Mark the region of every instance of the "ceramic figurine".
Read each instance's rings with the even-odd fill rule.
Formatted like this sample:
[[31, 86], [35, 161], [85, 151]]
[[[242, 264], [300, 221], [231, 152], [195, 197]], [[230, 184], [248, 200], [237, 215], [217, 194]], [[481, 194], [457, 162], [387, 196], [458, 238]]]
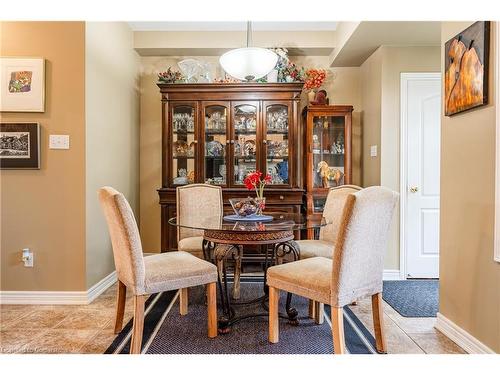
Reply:
[[327, 105], [328, 103], [327, 92], [324, 90], [319, 90], [316, 94], [313, 101], [312, 100], [310, 104], [315, 105]]
[[317, 171], [321, 176], [323, 188], [329, 188], [329, 181], [332, 180], [335, 182], [335, 186], [339, 186], [340, 183], [344, 175], [343, 172], [338, 169], [329, 167], [325, 161], [318, 162]]

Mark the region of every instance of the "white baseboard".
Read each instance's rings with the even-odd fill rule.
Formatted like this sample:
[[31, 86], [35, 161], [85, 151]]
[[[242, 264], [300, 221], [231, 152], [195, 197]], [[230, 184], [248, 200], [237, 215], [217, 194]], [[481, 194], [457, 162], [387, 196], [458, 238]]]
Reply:
[[[91, 287], [86, 291], [5, 291], [0, 291], [0, 304], [80, 304], [84, 305], [90, 303], [112, 285], [117, 281], [116, 271], [113, 272]], [[399, 270], [384, 270], [383, 275], [383, 280], [400, 280], [400, 274]]]
[[107, 289], [117, 281], [116, 271], [113, 272], [88, 289], [87, 291], [0, 291], [0, 304], [27, 304], [54, 305], [65, 304], [70, 305], [79, 304], [84, 305], [90, 303]]
[[383, 280], [401, 280], [400, 270], [395, 270], [387, 269], [383, 271]]
[[437, 312], [437, 320], [435, 326], [436, 330], [437, 329], [463, 349], [468, 353], [473, 354], [496, 354], [493, 350], [484, 344], [469, 333], [441, 314]]
[[87, 304], [89, 304], [117, 281], [117, 276], [116, 271], [114, 271], [108, 275], [88, 289], [86, 293], [87, 295]]

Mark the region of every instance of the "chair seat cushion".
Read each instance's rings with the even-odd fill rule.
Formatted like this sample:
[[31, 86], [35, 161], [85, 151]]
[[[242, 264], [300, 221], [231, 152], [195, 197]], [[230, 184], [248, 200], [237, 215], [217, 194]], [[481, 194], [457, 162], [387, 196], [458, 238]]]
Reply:
[[163, 253], [144, 257], [145, 271], [145, 289], [141, 294], [150, 294], [159, 292], [184, 288], [211, 283], [217, 281], [217, 268], [213, 264], [198, 258], [186, 252], [178, 251]]
[[321, 257], [332, 258], [334, 250], [334, 244], [330, 242], [321, 240], [299, 240], [295, 242], [299, 245], [300, 251], [300, 259], [305, 259], [315, 257]]
[[182, 239], [178, 242], [178, 250], [180, 251], [184, 251], [190, 253], [195, 256], [202, 259], [204, 258], [203, 251], [203, 237], [201, 236], [198, 236], [194, 237], [189, 237]]
[[332, 260], [324, 257], [315, 257], [270, 267], [267, 272], [267, 285], [273, 287], [283, 290], [323, 303], [330, 304], [331, 287], [332, 279]]

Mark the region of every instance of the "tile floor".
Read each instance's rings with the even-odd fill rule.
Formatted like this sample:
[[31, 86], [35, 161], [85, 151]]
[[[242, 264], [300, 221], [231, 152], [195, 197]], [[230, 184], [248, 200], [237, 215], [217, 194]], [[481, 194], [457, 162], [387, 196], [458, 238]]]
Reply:
[[[0, 305], [0, 353], [103, 353], [116, 336], [113, 332], [116, 285], [114, 285], [90, 304], [85, 306], [77, 305]], [[404, 318], [384, 302], [385, 322], [387, 340], [389, 353], [408, 354], [412, 353], [425, 354], [465, 353], [462, 349], [434, 328], [435, 318]], [[373, 333], [370, 298], [358, 302], [352, 309], [369, 330]], [[132, 317], [132, 299], [128, 295], [126, 306], [124, 323]]]

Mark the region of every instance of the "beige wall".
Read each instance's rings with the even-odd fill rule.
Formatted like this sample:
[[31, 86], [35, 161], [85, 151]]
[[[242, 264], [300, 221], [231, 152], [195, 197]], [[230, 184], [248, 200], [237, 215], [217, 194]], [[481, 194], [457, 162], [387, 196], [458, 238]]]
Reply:
[[[401, 72], [440, 72], [440, 47], [389, 47], [383, 46], [382, 80], [382, 99], [380, 145], [379, 149], [381, 169], [380, 184], [396, 191], [400, 190], [399, 176], [400, 172], [400, 76]], [[399, 269], [400, 262], [399, 251], [400, 234], [399, 229], [399, 206], [394, 216], [391, 228], [391, 238], [385, 262], [386, 269]]]
[[97, 190], [104, 185], [112, 186], [123, 193], [129, 201], [134, 211], [138, 214], [139, 192], [139, 94], [138, 81], [139, 57], [133, 49], [133, 33], [127, 24], [122, 22], [86, 22], [85, 56], [86, 146], [86, 280], [87, 288], [93, 285], [114, 270], [114, 264], [107, 226], [97, 199]]
[[[362, 82], [363, 134], [363, 186], [380, 185], [388, 187], [395, 191], [399, 191], [400, 131], [400, 74], [404, 72], [440, 72], [440, 47], [403, 47], [381, 46], [362, 64], [361, 69]], [[397, 208], [391, 228], [391, 237], [385, 260], [385, 269], [396, 270], [400, 268], [399, 245], [399, 208]], [[370, 148], [373, 144], [378, 146], [378, 154], [375, 158], [370, 156]]]
[[[85, 75], [85, 26], [83, 22], [1, 22], [0, 56], [27, 56], [42, 57], [46, 59], [46, 109], [44, 113], [0, 113], [1, 120], [7, 122], [26, 121], [39, 122], [41, 126], [41, 170], [0, 170], [1, 186], [1, 290], [86, 290], [85, 275], [85, 101], [84, 95]], [[70, 134], [70, 150], [48, 150], [48, 134]], [[34, 252], [34, 268], [25, 268], [21, 261], [21, 249], [29, 246]]]
[[367, 186], [380, 185], [380, 153], [375, 157], [370, 157], [370, 145], [380, 145], [381, 115], [382, 81], [382, 48], [379, 48], [360, 66], [360, 75], [362, 83], [361, 96], [361, 102], [362, 108], [361, 117], [363, 126], [362, 159], [362, 185]]
[[[441, 163], [440, 269], [440, 313], [468, 332], [496, 352], [500, 354], [500, 264], [493, 260], [494, 233], [495, 165], [495, 126], [495, 103], [494, 68], [495, 40], [494, 23], [492, 23], [492, 33], [490, 67], [490, 98], [489, 105], [450, 117], [442, 116]], [[442, 26], [441, 41], [444, 57], [444, 43], [449, 39], [470, 25], [470, 22], [444, 22]], [[441, 71], [444, 72], [444, 60], [441, 60]]]
[[[145, 252], [158, 252], [160, 248], [160, 209], [157, 190], [161, 185], [161, 98], [158, 87], [156, 85], [158, 72], [164, 70], [170, 66], [177, 67], [176, 63], [186, 57], [142, 57], [141, 91], [140, 142], [140, 228]], [[331, 104], [350, 104], [354, 105], [353, 122], [353, 149], [358, 151], [353, 154], [353, 182], [361, 185], [361, 136], [360, 113], [361, 102], [359, 68], [332, 68], [331, 70], [336, 78], [327, 80], [325, 87], [329, 94]], [[298, 64], [308, 67], [329, 68], [329, 56], [293, 56], [292, 60]], [[214, 56], [196, 57], [196, 58], [213, 64], [212, 69], [214, 76], [222, 76], [223, 72], [218, 63], [218, 57]], [[306, 104], [304, 95], [302, 105]]]

